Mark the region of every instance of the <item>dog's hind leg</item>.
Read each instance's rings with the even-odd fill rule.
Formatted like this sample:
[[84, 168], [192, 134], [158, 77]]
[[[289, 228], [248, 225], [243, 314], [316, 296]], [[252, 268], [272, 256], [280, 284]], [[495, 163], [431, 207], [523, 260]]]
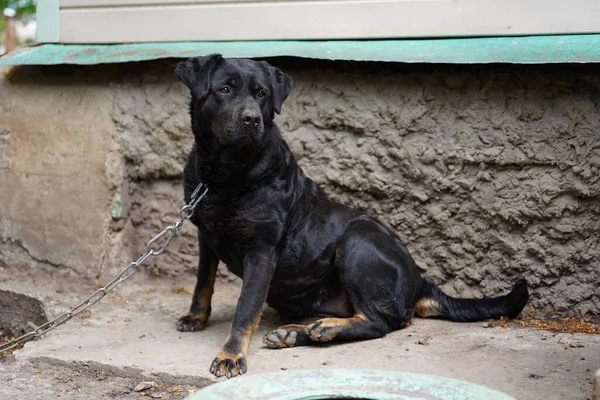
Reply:
[[388, 332], [386, 324], [381, 321], [374, 321], [370, 320], [361, 313], [359, 313], [349, 318], [326, 318], [320, 319], [309, 325], [284, 325], [269, 333], [263, 338], [263, 342], [269, 347], [274, 349], [308, 345], [335, 340], [344, 341], [372, 339], [382, 337]]
[[385, 335], [388, 331], [386, 324], [382, 321], [368, 319], [364, 314], [358, 313], [350, 318], [325, 318], [318, 320], [307, 326], [306, 330], [308, 335], [313, 342], [326, 342], [334, 340], [344, 341], [372, 339], [379, 338]]
[[[418, 270], [405, 247], [398, 238], [377, 221], [367, 217], [360, 217], [349, 223], [337, 246], [334, 263], [339, 279], [351, 305], [352, 313], [343, 315], [339, 310], [331, 314], [337, 318], [322, 318], [307, 326], [284, 326], [266, 335], [264, 341], [268, 347], [275, 348], [291, 347], [321, 342], [336, 341], [364, 340], [382, 337], [391, 331], [405, 327], [412, 317], [415, 304], [421, 292], [422, 282]], [[313, 315], [318, 315], [318, 310], [313, 310]]]

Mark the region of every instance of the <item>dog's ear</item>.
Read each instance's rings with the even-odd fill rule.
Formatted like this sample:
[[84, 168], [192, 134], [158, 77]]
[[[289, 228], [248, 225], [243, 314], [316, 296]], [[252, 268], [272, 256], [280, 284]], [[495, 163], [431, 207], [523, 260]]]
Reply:
[[184, 62], [179, 62], [175, 69], [175, 74], [190, 90], [193, 96], [200, 100], [204, 99], [208, 94], [210, 90], [211, 75], [219, 63], [224, 58], [219, 54], [212, 54], [212, 55], [196, 57], [191, 58]]
[[266, 65], [269, 75], [272, 88], [272, 96], [273, 108], [276, 113], [280, 114], [281, 110], [281, 106], [290, 93], [293, 87], [293, 80], [289, 75], [284, 73], [277, 68], [270, 66], [268, 63], [264, 62], [264, 65]]

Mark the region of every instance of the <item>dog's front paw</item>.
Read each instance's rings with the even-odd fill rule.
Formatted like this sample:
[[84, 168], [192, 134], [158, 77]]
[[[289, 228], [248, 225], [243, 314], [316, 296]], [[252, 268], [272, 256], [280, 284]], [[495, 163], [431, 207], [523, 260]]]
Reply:
[[211, 364], [210, 369], [211, 373], [218, 377], [225, 376], [229, 378], [244, 374], [247, 370], [246, 358], [241, 354], [231, 354], [220, 351]]
[[192, 332], [201, 331], [205, 328], [206, 320], [200, 316], [191, 314], [187, 314], [187, 315], [180, 317], [176, 324], [177, 330], [181, 332]]

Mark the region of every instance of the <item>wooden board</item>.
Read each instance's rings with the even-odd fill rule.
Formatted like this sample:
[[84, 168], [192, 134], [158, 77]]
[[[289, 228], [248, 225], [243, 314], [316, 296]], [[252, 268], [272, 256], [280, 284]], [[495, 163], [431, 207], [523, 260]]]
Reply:
[[61, 43], [106, 43], [183, 41], [348, 39], [455, 37], [598, 33], [600, 29], [600, 1], [594, 0], [444, 0], [316, 0], [309, 1], [283, 0], [274, 1], [212, 0], [60, 0], [59, 37]]

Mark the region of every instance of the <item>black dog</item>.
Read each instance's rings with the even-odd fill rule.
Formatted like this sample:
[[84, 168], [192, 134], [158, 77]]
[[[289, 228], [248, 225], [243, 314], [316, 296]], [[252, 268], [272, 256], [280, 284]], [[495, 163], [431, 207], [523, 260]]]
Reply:
[[248, 347], [252, 334], [259, 322], [264, 301], [277, 310], [284, 321], [297, 321], [307, 317], [321, 317], [310, 325], [285, 325], [265, 336], [264, 341], [270, 348], [282, 348], [336, 340], [356, 340], [377, 338], [406, 326], [413, 315], [446, 317], [454, 321], [473, 321], [503, 316], [516, 317], [528, 301], [527, 283], [520, 279], [509, 294], [498, 298], [476, 299], [458, 299], [447, 296], [436, 286], [423, 278], [403, 242], [381, 222], [360, 212], [331, 201], [318, 185], [304, 175], [273, 120], [292, 89], [292, 78], [265, 62], [223, 58], [219, 55], [192, 58], [176, 67], [176, 74], [191, 90], [190, 114], [195, 142], [184, 172], [185, 201], [189, 202], [193, 190], [201, 181], [208, 186], [208, 194], [196, 209], [192, 221], [198, 227], [200, 254], [197, 282], [189, 313], [178, 320], [177, 327], [180, 331], [198, 331], [204, 329], [211, 311], [211, 300], [218, 262], [223, 261], [232, 272], [243, 278], [243, 286], [228, 337], [209, 369], [214, 375], [231, 377], [246, 372]]

